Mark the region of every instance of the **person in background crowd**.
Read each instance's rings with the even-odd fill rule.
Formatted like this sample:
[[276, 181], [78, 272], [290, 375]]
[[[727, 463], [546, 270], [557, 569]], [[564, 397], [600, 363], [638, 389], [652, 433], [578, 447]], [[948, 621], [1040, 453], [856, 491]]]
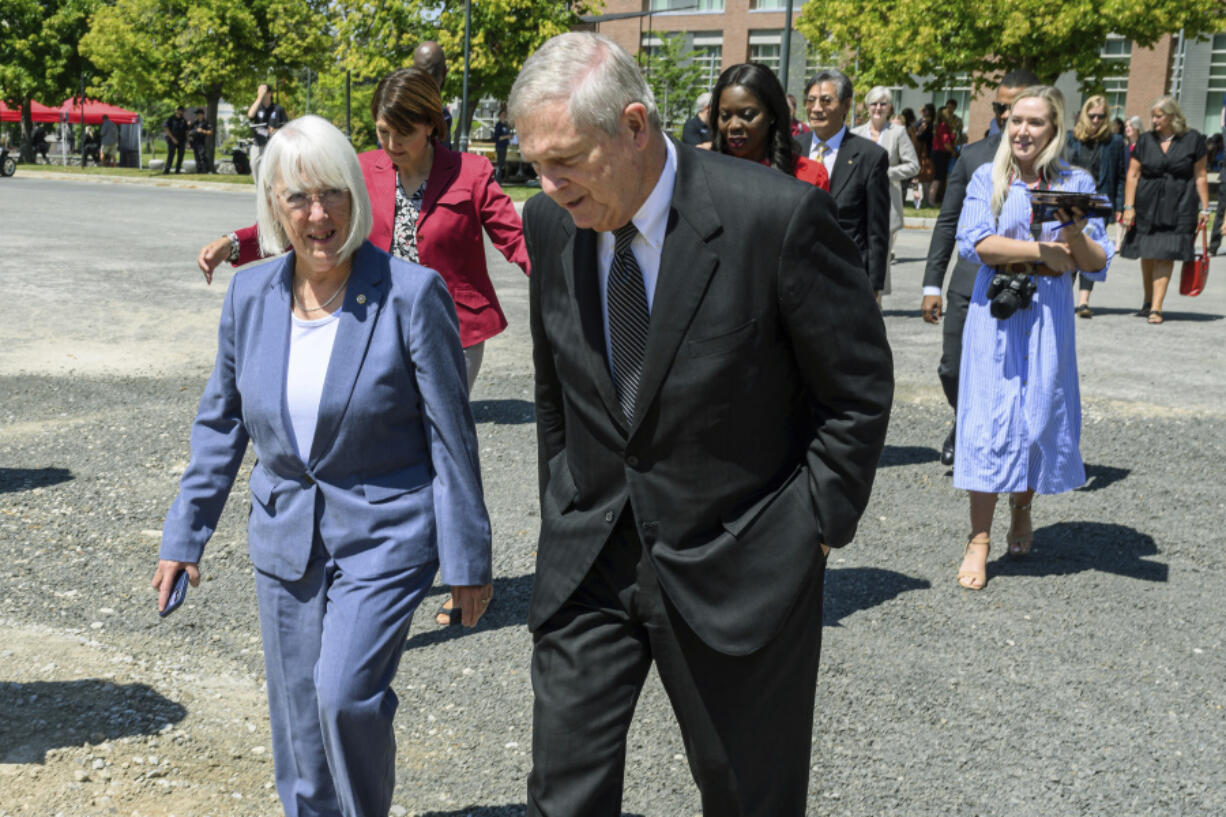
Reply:
[[[904, 127], [892, 123], [893, 108], [890, 92], [882, 86], [875, 86], [865, 96], [870, 118], [865, 124], [852, 129], [852, 133], [869, 139], [886, 151], [888, 159], [887, 174], [890, 184], [889, 261], [893, 261], [893, 248], [897, 232], [903, 228], [903, 198], [900, 186], [919, 172], [919, 160], [909, 135]], [[883, 293], [888, 294], [892, 291], [888, 266]]]
[[97, 166], [102, 166], [101, 157], [99, 151], [99, 138], [92, 126], [85, 126], [82, 138], [82, 166], [86, 165], [91, 158]]
[[1124, 135], [1125, 143], [1128, 149], [1129, 159], [1139, 138], [1144, 129], [1142, 119], [1138, 116], [1131, 116], [1125, 121]]
[[935, 108], [931, 103], [926, 103], [921, 108], [920, 115], [914, 127], [917, 146], [917, 153], [920, 159], [921, 169], [917, 177], [921, 192], [921, 203], [924, 207], [932, 205], [929, 195], [930, 186], [935, 175], [935, 171], [932, 158], [932, 150], [936, 124], [935, 119], [936, 115]]
[[1112, 119], [1112, 126], [1113, 132], [1123, 137], [1125, 128], [1125, 121], [1120, 117], [1118, 116]]
[[188, 124], [184, 116], [184, 107], [179, 105], [172, 116], [167, 119], [164, 124], [164, 131], [168, 152], [162, 175], [170, 174], [172, 163], [175, 167], [175, 173], [180, 175], [187, 142]]
[[275, 97], [269, 85], [262, 83], [258, 86], [256, 99], [248, 109], [247, 116], [253, 133], [253, 143], [250, 149], [250, 161], [253, 178], [258, 175], [258, 160], [272, 135], [289, 121], [284, 108], [275, 101]]
[[830, 190], [838, 206], [840, 225], [854, 241], [862, 256], [865, 270], [878, 297], [885, 284], [889, 251], [890, 200], [887, 152], [869, 140], [850, 132], [845, 123], [852, 105], [853, 89], [851, 80], [838, 69], [825, 69], [811, 78], [806, 89], [805, 105], [808, 121], [812, 131], [801, 139], [801, 154], [825, 165], [830, 179]]
[[790, 133], [794, 140], [806, 134], [810, 132], [808, 127], [801, 121], [796, 116], [797, 101], [794, 95], [790, 93], [786, 95], [790, 118]]
[[475, 426], [466, 397], [465, 374], [456, 319], [443, 281], [433, 270], [389, 256], [366, 240], [372, 218], [359, 162], [344, 134], [319, 116], [289, 122], [267, 148], [256, 195], [262, 245], [271, 254], [290, 251], [233, 279], [222, 308], [215, 367], [203, 393], [191, 435], [191, 457], [166, 520], [154, 583], [162, 610], [180, 570], [198, 586], [200, 562], [250, 442], [258, 459], [250, 474], [249, 542], [264, 651], [276, 787], [286, 814], [382, 817], [390, 812], [395, 776], [395, 678], [412, 618], [437, 573], [452, 587], [467, 627], [478, 624], [491, 594], [491, 531], [482, 491]]
[[[944, 313], [942, 353], [938, 367], [938, 376], [949, 404], [956, 411], [959, 400], [959, 378], [963, 346], [963, 332], [968, 306], [976, 280], [978, 265], [958, 256], [949, 282], [946, 305], [942, 299], [942, 287], [956, 243], [956, 229], [970, 179], [978, 168], [993, 161], [1001, 140], [1000, 127], [997, 134], [968, 146], [950, 177], [945, 200], [932, 232], [923, 279], [921, 313], [923, 320], [931, 324], [939, 324]], [[1025, 87], [1038, 84], [1038, 77], [1032, 72], [1020, 68], [1005, 75], [996, 91], [992, 106], [994, 115], [1002, 127], [1007, 120], [1013, 99]], [[956, 414], [955, 424], [942, 444], [940, 458], [943, 465], [954, 465], [956, 434]]]
[[[493, 166], [481, 155], [452, 152], [442, 145], [442, 102], [435, 79], [417, 67], [393, 71], [376, 86], [370, 109], [381, 148], [363, 153], [359, 158], [373, 214], [370, 241], [379, 249], [438, 271], [447, 285], [458, 317], [469, 391], [475, 382], [483, 359], [485, 342], [508, 326], [488, 273], [480, 231], [484, 231], [497, 251], [528, 274], [529, 268], [520, 218], [509, 198], [494, 179]], [[196, 262], [210, 283], [213, 269], [226, 259], [236, 266], [258, 259], [263, 245], [256, 225], [219, 238], [201, 249]], [[447, 600], [435, 615], [439, 625], [456, 621], [453, 599]]]
[[951, 163], [957, 144], [957, 123], [949, 105], [938, 109], [932, 140], [931, 157], [933, 168], [933, 178], [929, 188], [929, 201], [934, 205], [940, 205], [944, 196]]
[[119, 130], [117, 126], [110, 118], [108, 114], [103, 114], [100, 129], [101, 163], [103, 167], [115, 167], [119, 138]]
[[554, 36], [526, 61], [512, 89], [508, 106], [525, 158], [537, 166], [543, 192], [526, 203], [523, 222], [533, 264], [530, 298], [540, 472], [541, 524], [528, 622], [532, 633], [533, 734], [527, 817], [617, 817], [621, 811], [627, 739], [638, 697], [654, 664], [677, 718], [705, 817], [798, 817], [806, 812], [822, 623], [822, 586], [828, 550], [848, 543], [867, 501], [885, 436], [894, 385], [889, 345], [855, 246], [837, 225], [830, 195], [759, 166], [676, 143], [664, 134], [652, 93], [634, 59], [610, 39], [588, 31]]
[[829, 191], [829, 178], [825, 167], [820, 163], [795, 154], [789, 125], [790, 115], [782, 87], [772, 71], [762, 64], [744, 63], [727, 68], [719, 78], [712, 92], [715, 103], [711, 108], [708, 124], [713, 136], [711, 150], [769, 166]]
[[[413, 61], [414, 66], [423, 70], [433, 78], [438, 88], [441, 98], [448, 72], [448, 68], [444, 53], [440, 45], [434, 41], [425, 41], [417, 46], [414, 52]], [[452, 126], [452, 116], [449, 106], [443, 104], [443, 131], [438, 140], [449, 150], [453, 149], [451, 136]]]
[[1208, 136], [1206, 141], [1207, 151], [1207, 169], [1211, 172], [1217, 172], [1223, 167], [1223, 143], [1224, 137], [1222, 133], [1215, 133]]
[[694, 102], [695, 114], [684, 123], [682, 131], [682, 142], [687, 145], [696, 146], [710, 142], [712, 138], [712, 131], [709, 124], [712, 95], [710, 92], [702, 92]]
[[31, 136], [31, 143], [36, 155], [36, 164], [38, 155], [42, 157], [44, 163], [51, 164], [48, 155], [49, 145], [47, 139], [47, 133], [42, 123], [35, 123]]
[[197, 107], [195, 111], [195, 117], [190, 126], [189, 137], [196, 165], [196, 172], [206, 174], [214, 172], [207, 147], [207, 139], [214, 133], [205, 117], [205, 109]]
[[[1052, 86], [1033, 86], [1017, 93], [992, 165], [981, 165], [971, 177], [957, 230], [959, 255], [979, 265], [966, 320], [964, 345], [976, 353], [962, 356], [957, 417], [957, 451], [954, 466], [954, 487], [969, 492], [971, 531], [956, 578], [961, 587], [980, 591], [986, 584], [991, 527], [998, 493], [1010, 493], [1011, 522], [1007, 536], [1008, 555], [1017, 559], [1028, 555], [1035, 537], [1030, 512], [1034, 495], [1062, 493], [1082, 487], [1086, 478], [1079, 450], [1081, 415], [1072, 303], [1073, 274], [1079, 269], [1103, 281], [1114, 251], [1101, 219], [1085, 219], [1081, 211], [1059, 212], [1059, 221], [1032, 223], [1029, 191], [1044, 188], [1095, 193], [1095, 180], [1082, 169], [1071, 168], [1060, 159], [1064, 144], [1064, 99]], [[1028, 303], [1007, 315], [993, 314], [998, 305], [988, 292], [998, 271], [1026, 275], [1036, 288]]]
[[495, 144], [496, 163], [495, 168], [495, 179], [500, 182], [504, 181], [508, 149], [512, 138], [512, 130], [507, 120], [507, 111], [503, 106], [498, 113], [498, 121], [493, 128], [493, 137]]
[[[1067, 135], [1064, 157], [1071, 165], [1084, 169], [1094, 178], [1097, 192], [1110, 200], [1117, 220], [1123, 215], [1125, 164], [1127, 157], [1123, 137], [1114, 132], [1109, 122], [1107, 99], [1101, 95], [1093, 95], [1084, 102], [1073, 129]], [[1084, 274], [1079, 274], [1079, 297], [1075, 312], [1081, 318], [1092, 318], [1089, 301], [1094, 282]]]
[[1191, 261], [1196, 253], [1196, 235], [1204, 228], [1210, 216], [1205, 137], [1189, 127], [1176, 100], [1168, 95], [1156, 100], [1151, 109], [1152, 130], [1141, 134], [1131, 157], [1126, 183], [1122, 223], [1126, 231], [1120, 253], [1124, 258], [1140, 258], [1144, 299], [1138, 315], [1147, 317], [1149, 324], [1163, 324], [1163, 305], [1175, 261]]

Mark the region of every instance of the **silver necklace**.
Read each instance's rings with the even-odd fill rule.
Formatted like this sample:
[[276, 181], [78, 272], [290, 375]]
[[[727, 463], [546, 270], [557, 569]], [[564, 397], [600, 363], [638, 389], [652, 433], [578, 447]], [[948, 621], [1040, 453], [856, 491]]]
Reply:
[[312, 312], [324, 310], [344, 291], [350, 276], [348, 274], [345, 279], [331, 297], [323, 303], [315, 307], [306, 307], [302, 302], [295, 294], [291, 293], [294, 305], [305, 312]]

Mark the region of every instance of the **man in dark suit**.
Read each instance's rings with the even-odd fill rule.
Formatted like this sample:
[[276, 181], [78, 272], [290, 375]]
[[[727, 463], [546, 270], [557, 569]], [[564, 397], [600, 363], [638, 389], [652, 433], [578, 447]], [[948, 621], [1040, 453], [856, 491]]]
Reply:
[[682, 143], [693, 146], [711, 141], [712, 136], [708, 122], [709, 108], [711, 97], [710, 92], [704, 92], [697, 97], [695, 104], [696, 114], [684, 123], [682, 135]]
[[528, 814], [535, 817], [620, 816], [626, 737], [639, 692], [653, 660], [678, 718], [706, 817], [800, 817], [805, 814], [826, 552], [850, 542], [869, 495], [893, 396], [892, 362], [881, 319], [855, 247], [837, 226], [834, 203], [825, 192], [758, 165], [677, 144], [664, 135], [654, 101], [633, 59], [607, 37], [578, 31], [553, 38], [525, 63], [508, 100], [524, 154], [538, 172], [543, 192], [524, 207], [525, 236], [533, 269], [530, 285], [540, 472], [541, 528], [528, 627], [533, 631], [534, 767], [528, 782]]
[[837, 69], [822, 70], [810, 80], [806, 89], [805, 106], [811, 133], [801, 136], [797, 141], [803, 154], [825, 165], [830, 177], [830, 192], [837, 204], [839, 224], [855, 243], [863, 258], [863, 264], [878, 299], [885, 285], [889, 251], [890, 199], [888, 173], [888, 154], [869, 139], [851, 133], [845, 124], [852, 103], [853, 87], [849, 78]]
[[[1005, 75], [997, 89], [993, 108], [998, 124], [997, 133], [965, 147], [949, 176], [941, 210], [933, 230], [923, 280], [922, 315], [925, 322], [940, 324], [943, 307], [941, 289], [956, 242], [956, 229], [969, 181], [979, 167], [994, 160], [1013, 99], [1027, 86], [1040, 84], [1037, 75], [1020, 68]], [[958, 257], [950, 280], [943, 336], [943, 349], [937, 372], [947, 399], [956, 412], [963, 329], [978, 267], [974, 262]], [[956, 422], [941, 446], [941, 463], [951, 466], [954, 461]]]

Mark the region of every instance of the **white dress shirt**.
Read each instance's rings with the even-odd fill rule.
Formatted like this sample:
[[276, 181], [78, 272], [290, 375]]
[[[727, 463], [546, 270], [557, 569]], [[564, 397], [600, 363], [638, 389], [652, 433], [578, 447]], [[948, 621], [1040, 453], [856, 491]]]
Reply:
[[[837, 154], [847, 130], [845, 125], [832, 137], [824, 142], [826, 146], [826, 152], [822, 162], [829, 174], [834, 165]], [[809, 154], [810, 159], [817, 160], [819, 147], [823, 142], [814, 131]]]
[[[638, 231], [630, 246], [642, 274], [649, 314], [653, 306], [656, 284], [658, 279], [662, 249], [675, 182], [677, 167], [675, 148], [671, 140], [665, 138], [667, 152], [666, 163], [651, 193], [631, 220]], [[598, 280], [607, 359], [612, 372], [612, 354], [608, 315], [607, 287], [615, 248], [615, 237], [613, 231], [597, 233]]]

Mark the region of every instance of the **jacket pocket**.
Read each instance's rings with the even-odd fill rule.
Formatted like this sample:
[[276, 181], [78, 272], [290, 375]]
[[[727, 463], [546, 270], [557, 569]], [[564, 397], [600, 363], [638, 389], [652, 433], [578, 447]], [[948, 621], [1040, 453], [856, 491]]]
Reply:
[[249, 480], [249, 486], [252, 497], [265, 507], [271, 507], [273, 495], [276, 487], [276, 482], [260, 464], [256, 463], [251, 472]]
[[690, 339], [686, 341], [685, 348], [688, 356], [692, 358], [723, 354], [736, 349], [743, 344], [750, 342], [757, 334], [757, 323], [755, 319], [726, 332], [707, 337]]

